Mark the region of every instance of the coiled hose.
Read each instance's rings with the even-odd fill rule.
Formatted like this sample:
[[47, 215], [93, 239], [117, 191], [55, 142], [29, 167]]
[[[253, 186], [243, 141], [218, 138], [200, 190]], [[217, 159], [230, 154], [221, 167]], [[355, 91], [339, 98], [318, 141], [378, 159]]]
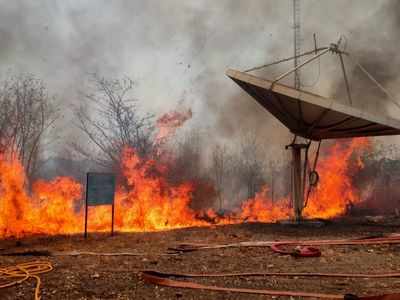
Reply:
[[41, 280], [39, 274], [50, 272], [53, 268], [52, 264], [47, 261], [35, 261], [31, 262], [23, 263], [17, 265], [0, 268], [0, 289], [16, 285], [21, 283], [33, 277], [36, 281], [35, 294], [35, 300], [40, 300], [40, 290]]

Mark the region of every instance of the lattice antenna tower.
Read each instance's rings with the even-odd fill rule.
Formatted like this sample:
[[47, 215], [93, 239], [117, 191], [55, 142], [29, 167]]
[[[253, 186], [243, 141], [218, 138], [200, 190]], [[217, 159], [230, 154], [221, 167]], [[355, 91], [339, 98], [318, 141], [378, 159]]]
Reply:
[[[293, 17], [294, 39], [294, 67], [296, 68], [299, 64], [299, 57], [298, 57], [301, 53], [301, 45], [302, 41], [301, 36], [301, 0], [292, 0], [293, 2]], [[294, 74], [294, 88], [299, 89], [301, 84], [300, 79], [300, 71], [296, 70]]]

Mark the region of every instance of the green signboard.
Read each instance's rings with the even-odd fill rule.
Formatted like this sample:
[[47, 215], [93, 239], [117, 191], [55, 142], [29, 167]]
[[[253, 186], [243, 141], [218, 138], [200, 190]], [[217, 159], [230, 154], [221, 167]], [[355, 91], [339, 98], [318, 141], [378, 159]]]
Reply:
[[87, 206], [107, 205], [111, 205], [114, 203], [115, 183], [115, 178], [114, 174], [106, 173], [97, 173], [91, 172], [87, 174]]
[[107, 205], [111, 205], [112, 208], [111, 213], [111, 233], [113, 236], [114, 230], [114, 205], [115, 183], [115, 178], [114, 174], [108, 173], [100, 173], [89, 172], [87, 175], [86, 193], [85, 210], [85, 220], [84, 237], [87, 238], [88, 216], [88, 207], [91, 206]]

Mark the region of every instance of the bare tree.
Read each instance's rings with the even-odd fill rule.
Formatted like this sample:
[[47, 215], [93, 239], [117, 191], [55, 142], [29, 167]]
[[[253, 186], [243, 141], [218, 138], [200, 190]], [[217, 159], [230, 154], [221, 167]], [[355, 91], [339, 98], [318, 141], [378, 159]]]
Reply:
[[139, 113], [136, 100], [131, 96], [135, 82], [128, 78], [109, 80], [100, 77], [94, 73], [91, 81], [93, 92], [89, 94], [85, 95], [85, 102], [76, 111], [76, 115], [78, 122], [78, 126], [94, 145], [100, 150], [99, 155], [94, 157], [93, 153], [80, 145], [74, 144], [74, 148], [81, 154], [88, 158], [94, 159], [99, 164], [107, 168], [114, 168], [119, 166], [121, 153], [124, 147], [128, 146], [134, 148], [137, 154], [143, 157], [154, 154], [154, 149], [155, 145], [152, 138], [154, 128], [152, 124], [153, 115], [147, 114], [143, 115]]
[[260, 149], [260, 145], [255, 134], [245, 134], [242, 139], [238, 156], [236, 160], [235, 165], [236, 173], [244, 184], [246, 185], [247, 193], [247, 198], [253, 198], [258, 190], [264, 183], [264, 161], [259, 158]]
[[189, 180], [199, 180], [202, 176], [201, 150], [202, 138], [200, 132], [194, 129], [184, 135], [181, 139], [176, 141], [174, 149], [174, 156], [173, 165], [170, 166], [170, 178], [173, 180], [171, 181], [176, 183]]
[[215, 146], [212, 152], [212, 167], [211, 167], [216, 190], [219, 203], [219, 209], [221, 212], [223, 208], [224, 190], [225, 182], [228, 169], [227, 170], [228, 160], [228, 155], [226, 146], [215, 145]]
[[0, 91], [0, 151], [7, 154], [17, 156], [24, 165], [29, 183], [35, 177], [39, 166], [38, 162], [45, 142], [45, 134], [52, 126], [58, 118], [58, 110], [53, 98], [48, 95], [46, 88], [42, 81], [29, 74], [21, 74], [23, 75], [13, 76], [7, 80], [3, 81]]
[[191, 183], [193, 190], [190, 206], [193, 209], [197, 211], [202, 211], [213, 206], [215, 204], [216, 196], [215, 186], [213, 181], [210, 177], [210, 173], [205, 167], [203, 160], [202, 146], [206, 143], [205, 137], [201, 131], [196, 128], [192, 128], [182, 136], [174, 140], [171, 144], [172, 156], [169, 155], [163, 156], [169, 159], [166, 163], [168, 166], [168, 174], [167, 172], [168, 181], [172, 184]]

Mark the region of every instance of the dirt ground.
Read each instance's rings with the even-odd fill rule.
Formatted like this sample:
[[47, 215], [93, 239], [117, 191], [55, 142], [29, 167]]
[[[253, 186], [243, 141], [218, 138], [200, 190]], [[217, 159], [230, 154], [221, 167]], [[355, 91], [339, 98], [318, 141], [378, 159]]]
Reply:
[[[267, 271], [286, 272], [381, 272], [400, 271], [400, 245], [346, 246], [321, 246], [322, 256], [317, 258], [297, 258], [275, 254], [268, 248], [261, 247], [235, 248], [190, 252], [177, 255], [165, 255], [167, 247], [185, 242], [208, 243], [227, 243], [243, 241], [277, 240], [286, 239], [322, 239], [360, 237], [374, 234], [400, 232], [399, 226], [359, 225], [344, 223], [332, 223], [321, 228], [295, 227], [272, 224], [247, 224], [200, 228], [189, 228], [163, 232], [145, 233], [119, 233], [112, 237], [104, 234], [90, 234], [88, 239], [84, 240], [82, 236], [32, 237], [19, 240], [0, 240], [0, 253], [21, 252], [28, 250], [117, 252], [135, 252], [144, 254], [139, 256], [117, 256], [113, 257], [99, 256], [55, 256], [43, 257], [21, 256], [0, 256], [0, 267], [36, 260], [48, 260], [54, 265], [54, 271], [42, 275], [41, 299], [270, 299], [266, 296], [160, 287], [145, 283], [140, 279], [139, 271], [145, 269], [154, 269], [170, 272], [263, 272]], [[400, 291], [400, 278], [384, 279], [311, 278], [255, 277], [236, 277], [234, 278], [219, 278], [197, 279], [198, 283], [230, 287], [262, 288], [343, 294], [371, 295]], [[33, 299], [34, 280], [0, 290], [0, 299]], [[287, 299], [282, 296], [274, 299]]]

